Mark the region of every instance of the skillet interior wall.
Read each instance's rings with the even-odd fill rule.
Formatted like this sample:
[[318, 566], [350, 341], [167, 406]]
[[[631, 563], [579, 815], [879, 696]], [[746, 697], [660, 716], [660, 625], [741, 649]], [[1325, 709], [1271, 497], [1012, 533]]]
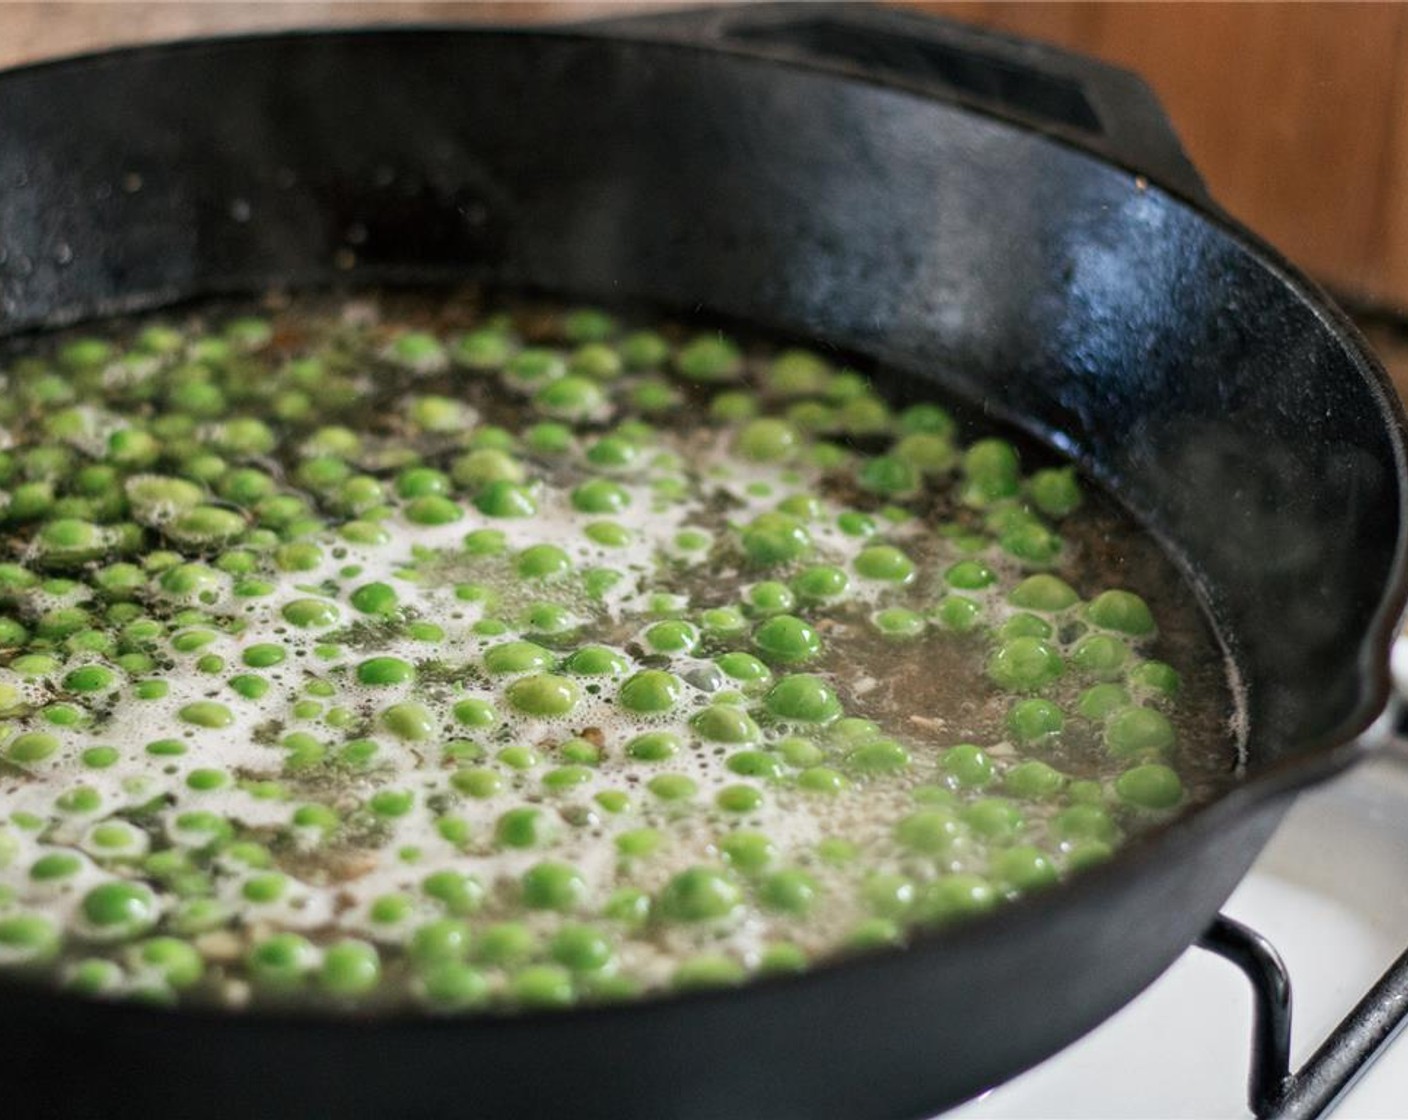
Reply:
[[1358, 356], [1276, 272], [1194, 211], [1117, 170], [1045, 139], [939, 103], [835, 76], [669, 46], [546, 35], [413, 31], [226, 42], [45, 66], [0, 78], [0, 332], [198, 295], [286, 284], [471, 277], [726, 314], [871, 355], [1043, 434], [1090, 465], [1194, 570], [1247, 678], [1254, 763], [1341, 728], [1365, 696], [1366, 634], [1390, 580], [1400, 526], [1394, 412]]

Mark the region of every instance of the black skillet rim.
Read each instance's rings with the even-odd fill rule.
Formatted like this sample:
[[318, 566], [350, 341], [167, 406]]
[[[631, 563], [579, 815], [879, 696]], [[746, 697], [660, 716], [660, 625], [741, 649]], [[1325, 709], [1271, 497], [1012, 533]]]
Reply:
[[[47, 1003], [79, 1008], [96, 1019], [138, 1019], [255, 1031], [281, 1027], [320, 1031], [329, 1036], [384, 1030], [445, 1032], [459, 1026], [573, 1020], [586, 1025], [636, 1013], [637, 1007], [657, 1010], [722, 1001], [735, 1003], [751, 994], [807, 984], [812, 978], [985, 939], [992, 925], [1029, 926], [1038, 934], [1047, 910], [1080, 905], [1083, 896], [1098, 897], [1106, 882], [1136, 875], [1141, 864], [1176, 857], [1198, 837], [1225, 831], [1231, 822], [1338, 774], [1381, 746], [1393, 733], [1383, 725], [1399, 713], [1387, 658], [1408, 607], [1408, 416], [1380, 361], [1345, 312], [1312, 280], [1263, 239], [1207, 198], [1199, 198], [1071, 136], [974, 106], [950, 101], [902, 78], [865, 73], [854, 65], [799, 58], [780, 59], [736, 40], [703, 43], [647, 38], [616, 22], [595, 31], [590, 24], [494, 25], [431, 22], [379, 22], [232, 33], [129, 45], [47, 59], [0, 70], [0, 97], [6, 80], [39, 72], [121, 64], [128, 59], [288, 40], [439, 34], [515, 38], [527, 36], [573, 42], [624, 41], [654, 50], [729, 55], [752, 64], [802, 70], [885, 89], [949, 107], [1075, 151], [1099, 165], [1127, 172], [1140, 190], [1154, 188], [1224, 234], [1298, 296], [1346, 349], [1390, 425], [1399, 487], [1399, 529], [1391, 576], [1356, 655], [1362, 688], [1356, 705], [1338, 729], [1301, 744], [1297, 753], [1245, 778], [1209, 803], [1195, 807], [1125, 845], [1111, 858], [1051, 890], [1008, 902], [985, 916], [936, 930], [914, 929], [902, 947], [839, 955], [795, 975], [751, 978], [738, 987], [679, 993], [663, 992], [616, 1004], [588, 1005], [566, 1010], [513, 1012], [492, 1010], [451, 1017], [404, 1013], [360, 1017], [309, 1011], [279, 1010], [234, 1011], [203, 1007], [162, 1008], [130, 1003], [109, 1003], [8, 978], [0, 979], [0, 994], [20, 990]], [[1051, 434], [994, 409], [997, 417], [1051, 446]], [[110, 311], [119, 315], [165, 304], [143, 303]], [[1084, 461], [1081, 466], [1104, 484], [1103, 474]]]

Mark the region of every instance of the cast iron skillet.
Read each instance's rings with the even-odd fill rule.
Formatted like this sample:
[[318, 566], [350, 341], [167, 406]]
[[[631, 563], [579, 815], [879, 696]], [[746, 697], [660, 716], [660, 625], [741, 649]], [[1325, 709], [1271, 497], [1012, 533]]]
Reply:
[[1160, 536], [1200, 589], [1246, 685], [1245, 782], [1076, 881], [963, 928], [917, 938], [915, 945], [732, 991], [560, 1014], [374, 1022], [182, 1013], [88, 1003], [9, 985], [0, 994], [0, 1087], [9, 1115], [275, 1116], [904, 1117], [930, 1113], [1038, 1061], [1110, 1014], [1161, 972], [1204, 927], [1256, 855], [1296, 789], [1340, 770], [1384, 737], [1388, 646], [1404, 601], [1404, 419], [1371, 354], [1314, 286], [1210, 203], [1148, 92], [1134, 77], [1065, 55], [888, 11], [765, 7], [545, 31], [402, 30], [260, 37], [139, 49], [33, 67], [0, 76], [0, 294], [3, 332], [210, 294], [285, 285], [471, 278], [718, 313], [874, 358], [900, 371], [907, 394], [941, 385], [1072, 454]]

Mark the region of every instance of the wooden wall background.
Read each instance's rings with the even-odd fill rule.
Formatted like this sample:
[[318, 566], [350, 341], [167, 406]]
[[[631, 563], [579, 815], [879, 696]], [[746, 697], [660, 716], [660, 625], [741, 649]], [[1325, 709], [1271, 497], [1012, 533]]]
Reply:
[[[1408, 4], [1338, 3], [1021, 3], [926, 0], [921, 6], [959, 19], [1072, 47], [1141, 72], [1155, 87], [1216, 198], [1295, 260], [1341, 293], [1408, 311]], [[128, 42], [241, 29], [396, 20], [535, 20], [586, 17], [596, 13], [655, 4], [529, 2], [524, 4], [295, 2], [268, 0], [258, 3], [0, 3], [0, 65]]]

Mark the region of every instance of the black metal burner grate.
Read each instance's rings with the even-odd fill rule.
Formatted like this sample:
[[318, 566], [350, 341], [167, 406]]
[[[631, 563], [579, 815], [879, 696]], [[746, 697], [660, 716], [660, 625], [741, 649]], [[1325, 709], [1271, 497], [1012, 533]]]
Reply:
[[1292, 995], [1290, 977], [1279, 954], [1265, 937], [1220, 914], [1197, 944], [1237, 965], [1253, 985], [1254, 1017], [1248, 1102], [1258, 1120], [1309, 1120], [1326, 1115], [1408, 1023], [1408, 950], [1398, 958], [1336, 1027], [1300, 1071], [1290, 1071]]

